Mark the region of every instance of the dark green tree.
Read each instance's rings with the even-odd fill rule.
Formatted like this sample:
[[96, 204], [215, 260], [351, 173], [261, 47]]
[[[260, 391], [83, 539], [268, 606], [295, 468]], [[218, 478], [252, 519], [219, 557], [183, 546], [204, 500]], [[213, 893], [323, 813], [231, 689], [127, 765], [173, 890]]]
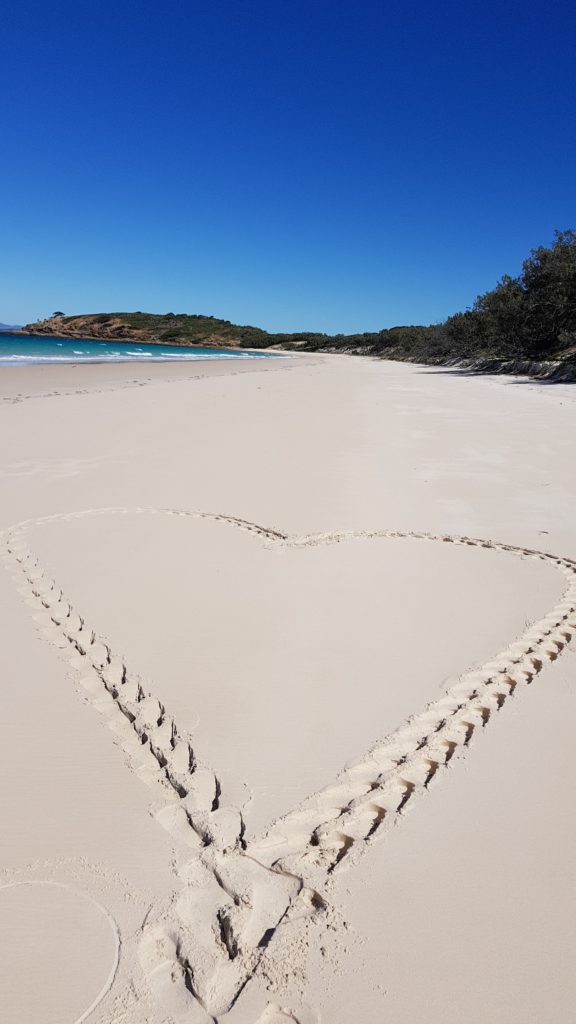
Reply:
[[544, 355], [566, 346], [576, 337], [576, 233], [572, 230], [556, 231], [554, 242], [551, 248], [540, 247], [531, 251], [530, 257], [524, 262], [520, 282], [525, 294], [525, 315], [523, 327], [525, 343], [528, 351]]
[[526, 314], [524, 289], [518, 279], [505, 275], [493, 290], [477, 298], [473, 308], [478, 335], [478, 346], [489, 354], [495, 353], [504, 358], [517, 358], [525, 354], [525, 318]]

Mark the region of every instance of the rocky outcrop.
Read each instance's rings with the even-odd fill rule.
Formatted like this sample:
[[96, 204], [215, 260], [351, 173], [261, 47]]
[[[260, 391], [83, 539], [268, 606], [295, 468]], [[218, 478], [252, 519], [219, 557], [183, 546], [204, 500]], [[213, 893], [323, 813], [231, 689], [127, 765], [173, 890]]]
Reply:
[[147, 332], [132, 328], [114, 315], [102, 320], [92, 316], [63, 317], [57, 317], [35, 322], [24, 327], [24, 332], [28, 334], [78, 338], [93, 338], [99, 340], [141, 340], [152, 341], [147, 336]]
[[42, 335], [70, 338], [133, 342], [148, 344], [167, 344], [179, 346], [205, 345], [211, 347], [222, 347], [231, 348], [240, 346], [242, 328], [235, 330], [234, 325], [208, 317], [203, 317], [142, 314], [93, 314], [64, 317], [52, 317], [26, 325], [23, 329], [24, 333], [37, 336]]

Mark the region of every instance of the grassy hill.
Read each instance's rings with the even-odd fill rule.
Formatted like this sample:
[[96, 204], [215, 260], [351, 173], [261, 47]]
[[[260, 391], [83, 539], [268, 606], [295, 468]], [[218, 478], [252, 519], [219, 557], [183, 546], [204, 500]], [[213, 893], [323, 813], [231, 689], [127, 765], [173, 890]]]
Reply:
[[271, 343], [266, 332], [252, 326], [240, 326], [208, 316], [189, 314], [151, 314], [139, 312], [129, 313], [116, 312], [105, 314], [85, 314], [73, 316], [58, 316], [26, 325], [25, 330], [30, 333], [116, 340], [135, 341], [187, 346], [204, 345], [216, 347], [263, 347]]

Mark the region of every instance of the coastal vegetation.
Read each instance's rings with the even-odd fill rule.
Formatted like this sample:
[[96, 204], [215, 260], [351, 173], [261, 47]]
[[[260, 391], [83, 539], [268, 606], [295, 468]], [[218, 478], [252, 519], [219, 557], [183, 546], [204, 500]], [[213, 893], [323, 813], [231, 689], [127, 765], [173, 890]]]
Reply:
[[291, 350], [344, 352], [436, 364], [455, 363], [488, 370], [516, 368], [521, 371], [557, 375], [567, 379], [576, 374], [576, 231], [556, 231], [552, 246], [533, 249], [517, 277], [505, 275], [492, 290], [479, 296], [470, 309], [454, 314], [442, 323], [392, 327], [375, 332], [331, 335], [313, 332], [271, 333], [250, 325], [241, 326], [210, 316], [170, 313], [158, 315], [139, 312], [64, 316], [59, 312], [50, 319], [26, 326], [28, 332], [185, 345], [256, 348], [275, 347]]

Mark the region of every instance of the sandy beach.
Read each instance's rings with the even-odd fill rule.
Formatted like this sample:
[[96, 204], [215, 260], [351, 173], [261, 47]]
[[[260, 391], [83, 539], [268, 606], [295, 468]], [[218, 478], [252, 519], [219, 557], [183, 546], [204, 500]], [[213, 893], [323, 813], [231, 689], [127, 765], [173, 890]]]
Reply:
[[3, 712], [3, 768], [0, 778], [0, 1007], [6, 1024], [378, 1024], [462, 1024], [564, 1024], [573, 1019], [576, 996], [576, 827], [571, 813], [575, 757], [572, 733], [576, 704], [576, 389], [507, 377], [487, 377], [352, 356], [292, 355], [276, 359], [169, 364], [33, 366], [0, 370], [1, 573]]

